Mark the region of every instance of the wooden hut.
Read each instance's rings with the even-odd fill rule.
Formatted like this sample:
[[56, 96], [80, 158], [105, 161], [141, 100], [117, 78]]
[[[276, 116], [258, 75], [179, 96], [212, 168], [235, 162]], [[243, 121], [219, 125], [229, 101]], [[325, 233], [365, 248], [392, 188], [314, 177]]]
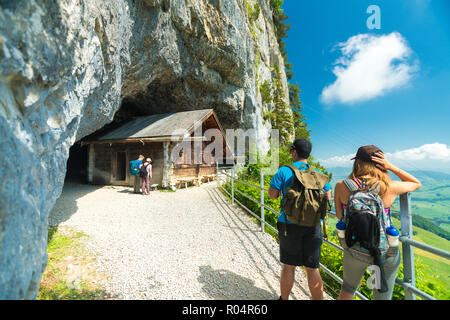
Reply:
[[[183, 112], [160, 114], [133, 118], [122, 126], [90, 141], [83, 141], [83, 145], [88, 145], [88, 182], [92, 184], [117, 185], [133, 185], [134, 177], [130, 175], [129, 162], [138, 158], [139, 154], [152, 158], [153, 174], [151, 185], [156, 184], [160, 186], [173, 188], [180, 184], [185, 186], [189, 183], [198, 184], [206, 180], [214, 179], [216, 175], [216, 158], [213, 151], [213, 158], [202, 159], [202, 163], [193, 163], [193, 155], [188, 155], [183, 149], [178, 152], [180, 142], [191, 144], [191, 152], [193, 152], [195, 141], [201, 141], [202, 149], [209, 143], [203, 134], [208, 129], [215, 128], [220, 132], [223, 148], [223, 155], [232, 157], [231, 152], [227, 145], [223, 129], [213, 109], [203, 109]], [[173, 151], [180, 155], [174, 160], [172, 154], [173, 148], [178, 148]], [[197, 134], [201, 128], [201, 135]]]

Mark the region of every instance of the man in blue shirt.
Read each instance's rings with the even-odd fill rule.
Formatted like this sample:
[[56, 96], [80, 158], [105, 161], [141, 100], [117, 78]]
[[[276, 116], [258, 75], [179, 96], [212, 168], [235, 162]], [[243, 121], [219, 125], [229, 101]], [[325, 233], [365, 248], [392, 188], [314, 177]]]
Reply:
[[[139, 174], [135, 174], [137, 175], [134, 175], [134, 193], [140, 193], [141, 181]], [[139, 170], [143, 164], [144, 156], [141, 154], [140, 154], [137, 160], [139, 161]]]
[[[280, 246], [280, 260], [283, 264], [280, 279], [280, 287], [281, 295], [280, 299], [287, 300], [294, 284], [296, 266], [304, 266], [307, 274], [308, 283], [312, 298], [315, 300], [319, 300], [323, 299], [323, 283], [319, 271], [319, 266], [320, 250], [322, 242], [322, 233], [321, 226], [309, 227], [299, 226], [288, 221], [282, 208], [280, 208], [281, 215], [279, 216], [277, 225], [278, 229]], [[268, 194], [270, 198], [275, 199], [279, 197], [280, 192], [284, 198], [285, 190], [294, 182], [294, 173], [289, 167], [281, 167], [272, 178]], [[301, 170], [307, 170], [310, 166], [307, 161], [312, 149], [311, 143], [305, 139], [296, 139], [292, 145], [290, 150], [294, 166]], [[327, 194], [329, 199], [331, 199], [331, 188], [328, 181], [323, 189]]]

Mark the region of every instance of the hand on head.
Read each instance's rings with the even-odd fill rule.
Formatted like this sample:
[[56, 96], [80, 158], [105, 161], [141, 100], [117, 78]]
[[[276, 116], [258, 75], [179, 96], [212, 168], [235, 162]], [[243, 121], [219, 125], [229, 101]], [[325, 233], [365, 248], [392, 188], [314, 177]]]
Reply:
[[371, 156], [372, 161], [376, 163], [376, 167], [384, 171], [390, 170], [392, 166], [389, 161], [385, 158], [385, 156], [382, 152], [378, 152], [373, 156]]

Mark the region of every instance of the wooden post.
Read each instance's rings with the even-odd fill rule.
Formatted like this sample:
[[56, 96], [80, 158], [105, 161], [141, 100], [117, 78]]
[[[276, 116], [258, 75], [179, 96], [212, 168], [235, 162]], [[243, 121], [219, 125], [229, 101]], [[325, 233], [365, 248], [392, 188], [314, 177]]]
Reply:
[[94, 144], [89, 144], [88, 155], [88, 183], [93, 184], [94, 178], [95, 160], [95, 151]]
[[169, 152], [169, 141], [164, 141], [163, 144], [163, 170], [162, 187], [165, 188], [169, 187], [169, 159], [170, 161]]
[[173, 177], [174, 167], [174, 163], [171, 155], [173, 148], [175, 144], [170, 142], [168, 142], [168, 173], [167, 171], [168, 179], [168, 186], [169, 186], [171, 190], [175, 190], [175, 183]]
[[128, 144], [126, 147], [126, 164], [127, 168], [125, 177], [126, 185], [131, 186], [131, 183], [130, 178], [131, 178], [129, 166], [129, 162], [131, 161], [130, 152], [130, 147]]
[[110, 146], [109, 150], [110, 166], [111, 170], [110, 171], [110, 184], [112, 184], [116, 179], [117, 166], [117, 162], [114, 156], [115, 155]]
[[217, 186], [220, 186], [219, 175], [218, 176], [219, 172], [219, 165], [217, 161], [216, 162], [216, 176]]
[[196, 174], [197, 182], [197, 186], [200, 186], [201, 185], [200, 172], [200, 164], [197, 164], [196, 167]]

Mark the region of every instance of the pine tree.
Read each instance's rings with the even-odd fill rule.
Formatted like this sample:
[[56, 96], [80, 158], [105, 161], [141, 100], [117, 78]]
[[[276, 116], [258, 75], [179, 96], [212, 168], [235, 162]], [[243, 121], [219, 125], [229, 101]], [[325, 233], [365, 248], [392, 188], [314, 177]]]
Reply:
[[295, 84], [289, 84], [289, 99], [293, 114], [294, 127], [295, 135], [295, 139], [299, 139], [301, 138], [306, 139], [310, 139], [310, 130], [307, 129], [306, 117], [302, 113], [303, 109], [302, 104], [299, 97], [300, 93], [300, 90], [297, 83]]
[[290, 141], [293, 131], [294, 127], [293, 118], [291, 112], [289, 112], [290, 106], [284, 101], [284, 92], [281, 80], [281, 74], [279, 69], [276, 65], [274, 69], [275, 74], [274, 81], [273, 85], [274, 85], [273, 95], [274, 101], [273, 119], [272, 126], [279, 130], [280, 134], [281, 142], [280, 140], [281, 145], [287, 145]]

